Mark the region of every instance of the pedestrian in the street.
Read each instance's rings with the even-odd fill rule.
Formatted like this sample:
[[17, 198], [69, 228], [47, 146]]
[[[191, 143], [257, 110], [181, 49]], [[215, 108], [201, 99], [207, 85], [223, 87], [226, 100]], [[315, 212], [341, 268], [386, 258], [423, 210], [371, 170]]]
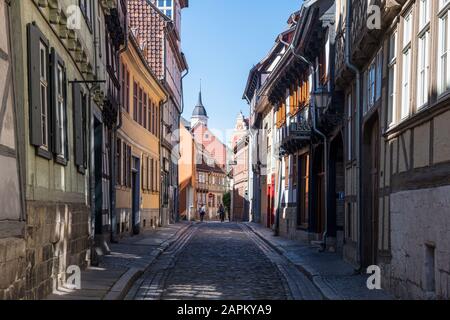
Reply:
[[201, 204], [200, 211], [200, 218], [202, 223], [204, 220], [204, 219], [206, 212], [206, 206], [203, 204]]
[[220, 204], [219, 208], [218, 212], [219, 210], [219, 216], [222, 223], [225, 221], [225, 209], [223, 205], [221, 204]]

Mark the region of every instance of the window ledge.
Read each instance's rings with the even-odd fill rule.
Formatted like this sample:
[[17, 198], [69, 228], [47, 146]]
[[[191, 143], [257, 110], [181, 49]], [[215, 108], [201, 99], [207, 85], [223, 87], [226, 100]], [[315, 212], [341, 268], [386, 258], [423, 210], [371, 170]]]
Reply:
[[55, 157], [55, 162], [60, 165], [65, 166], [67, 166], [68, 162], [68, 160], [63, 157], [62, 157], [58, 155], [58, 156]]
[[42, 147], [36, 147], [36, 152], [37, 156], [44, 158], [48, 160], [52, 160], [52, 153], [49, 151], [45, 149], [41, 146]]

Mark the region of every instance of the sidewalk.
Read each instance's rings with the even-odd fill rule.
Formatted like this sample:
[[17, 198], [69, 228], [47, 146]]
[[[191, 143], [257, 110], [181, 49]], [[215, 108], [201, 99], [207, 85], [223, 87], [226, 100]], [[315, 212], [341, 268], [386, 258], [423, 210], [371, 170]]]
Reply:
[[98, 267], [91, 267], [81, 272], [81, 290], [72, 290], [64, 288], [60, 288], [55, 292], [46, 298], [46, 300], [118, 300], [122, 299], [133, 284], [158, 257], [189, 228], [193, 224], [185, 222], [183, 222], [166, 227], [157, 229], [153, 231], [146, 231], [137, 236], [124, 239], [117, 244], [110, 244], [111, 254], [103, 257], [102, 261]]
[[351, 265], [342, 260], [338, 254], [326, 252], [322, 253], [318, 251], [318, 248], [305, 243], [274, 236], [273, 231], [255, 223], [246, 224], [259, 236], [289, 260], [307, 276], [316, 286], [321, 292], [326, 299], [333, 300], [390, 300], [394, 298], [384, 291], [367, 289], [366, 283], [368, 276], [364, 276], [359, 274], [355, 274], [354, 269]]

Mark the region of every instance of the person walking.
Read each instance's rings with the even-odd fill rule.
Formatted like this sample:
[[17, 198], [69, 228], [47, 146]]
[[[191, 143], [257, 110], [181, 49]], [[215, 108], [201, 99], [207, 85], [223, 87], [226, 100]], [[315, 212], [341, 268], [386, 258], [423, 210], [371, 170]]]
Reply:
[[200, 219], [202, 223], [204, 220], [204, 219], [206, 212], [206, 206], [203, 204], [201, 204], [200, 210], [199, 215], [200, 213]]
[[219, 212], [219, 216], [222, 223], [225, 221], [225, 209], [223, 205], [224, 204], [220, 204], [218, 212]]

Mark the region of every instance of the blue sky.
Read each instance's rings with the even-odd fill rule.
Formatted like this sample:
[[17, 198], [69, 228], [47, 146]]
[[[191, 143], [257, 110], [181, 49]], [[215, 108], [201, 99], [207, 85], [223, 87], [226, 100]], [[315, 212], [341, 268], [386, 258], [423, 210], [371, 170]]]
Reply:
[[200, 79], [202, 79], [203, 101], [210, 117], [209, 124], [210, 128], [224, 131], [234, 127], [237, 114], [241, 110], [246, 116], [250, 112], [247, 104], [242, 98], [249, 70], [266, 55], [273, 45], [277, 35], [285, 29], [290, 14], [300, 8], [301, 0], [189, 0], [189, 8], [183, 10], [182, 25], [182, 46], [187, 58], [191, 73], [184, 79], [184, 86], [185, 108], [183, 116], [189, 120], [198, 97]]

